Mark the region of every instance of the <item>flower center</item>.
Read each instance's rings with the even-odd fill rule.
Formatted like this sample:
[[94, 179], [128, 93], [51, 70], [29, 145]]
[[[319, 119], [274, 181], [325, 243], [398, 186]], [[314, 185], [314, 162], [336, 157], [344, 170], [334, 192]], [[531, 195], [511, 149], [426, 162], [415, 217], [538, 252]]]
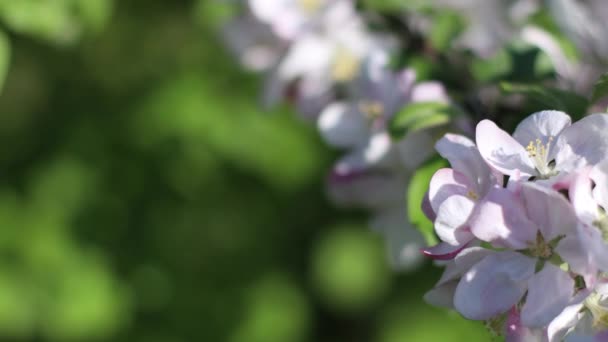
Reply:
[[551, 258], [553, 255], [553, 247], [551, 243], [546, 241], [539, 231], [537, 234], [535, 243], [530, 247], [529, 251], [531, 256], [546, 260]]
[[383, 115], [385, 109], [383, 104], [381, 102], [373, 100], [363, 100], [359, 102], [359, 110], [366, 115], [369, 120], [375, 120], [379, 118]]
[[333, 79], [339, 82], [345, 82], [350, 81], [355, 78], [359, 70], [360, 62], [356, 55], [347, 49], [343, 47], [339, 47], [335, 53], [331, 73]]
[[548, 156], [551, 145], [553, 141], [553, 137], [551, 135], [545, 145], [539, 138], [534, 141], [530, 141], [526, 148], [526, 150], [535, 167], [540, 174], [541, 178], [548, 178], [556, 174], [554, 170], [550, 160], [548, 160]]
[[478, 200], [479, 197], [477, 193], [472, 190], [469, 190], [466, 195], [469, 198], [475, 201]]
[[300, 8], [304, 11], [308, 13], [313, 13], [320, 9], [321, 5], [321, 0], [298, 0], [298, 4]]
[[593, 318], [593, 328], [600, 330], [608, 328], [608, 308], [601, 304], [602, 296], [596, 293], [591, 293], [585, 301], [585, 306], [591, 314]]
[[593, 222], [593, 225], [600, 230], [601, 233], [604, 241], [608, 241], [608, 217], [606, 214], [605, 210], [601, 208], [598, 208], [599, 213], [598, 215], [598, 219]]

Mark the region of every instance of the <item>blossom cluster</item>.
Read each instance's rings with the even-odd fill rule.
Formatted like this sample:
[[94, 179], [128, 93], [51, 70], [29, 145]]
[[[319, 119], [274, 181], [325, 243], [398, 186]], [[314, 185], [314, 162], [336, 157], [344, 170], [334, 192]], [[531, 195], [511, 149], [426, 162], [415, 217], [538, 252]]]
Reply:
[[421, 234], [412, 226], [407, 218], [404, 202], [405, 190], [412, 172], [433, 153], [432, 147], [436, 133], [433, 129], [417, 131], [400, 139], [392, 139], [387, 126], [395, 114], [410, 104], [426, 102], [449, 103], [449, 99], [442, 84], [433, 81], [417, 82], [415, 70], [407, 68], [394, 70], [391, 66], [391, 55], [400, 48], [398, 40], [387, 33], [372, 32], [352, 0], [288, 0], [282, 1], [248, 0], [246, 14], [237, 18], [226, 27], [224, 34], [230, 47], [246, 66], [253, 70], [266, 72], [266, 79], [263, 99], [266, 105], [273, 105], [287, 99], [304, 119], [315, 123], [323, 140], [329, 145], [344, 152], [343, 157], [339, 158], [327, 177], [328, 194], [338, 205], [363, 208], [371, 211], [370, 226], [386, 237], [390, 262], [397, 269], [411, 269], [422, 259], [418, 249], [425, 243]]
[[608, 327], [608, 215], [608, 136], [608, 114], [592, 114], [572, 124], [568, 114], [557, 111], [543, 111], [531, 115], [520, 123], [511, 136], [489, 120], [482, 120], [476, 127], [475, 143], [464, 136], [448, 134], [437, 142], [436, 150], [450, 162], [451, 167], [438, 170], [432, 178], [424, 206], [425, 211], [435, 224], [435, 230], [442, 242], [425, 250], [426, 255], [446, 262], [446, 270], [435, 288], [426, 295], [428, 302], [456, 309], [466, 318], [485, 321], [510, 341], [561, 341], [567, 333], [606, 336]]
[[[429, 303], [454, 309], [468, 319], [484, 321], [492, 331], [510, 341], [608, 341], [608, 123], [608, 114], [598, 113], [584, 116], [592, 105], [608, 93], [608, 75], [590, 103], [586, 97], [608, 60], [607, 45], [600, 39], [608, 30], [600, 14], [608, 12], [605, 1], [548, 0], [546, 10], [535, 0], [433, 0], [426, 5], [456, 11], [468, 20], [469, 25], [455, 40], [455, 45], [482, 59], [490, 58], [512, 41], [524, 42], [541, 52], [550, 62], [554, 78], [547, 83], [559, 91], [543, 93], [543, 88], [522, 87], [559, 108], [537, 112], [522, 120], [511, 135], [499, 127], [510, 119], [498, 113], [491, 113], [497, 124], [487, 119], [490, 110], [484, 108], [469, 116], [453, 98], [466, 99], [467, 91], [450, 97], [443, 82], [419, 80], [413, 68], [396, 67], [392, 60], [407, 48], [406, 40], [426, 39], [432, 34], [433, 23], [420, 12], [410, 11], [397, 18], [413, 37], [402, 38], [394, 31], [369, 29], [378, 17], [362, 11], [355, 0], [241, 0], [245, 10], [225, 27], [223, 34], [232, 52], [248, 68], [265, 74], [263, 101], [268, 107], [287, 100], [305, 120], [314, 123], [326, 144], [344, 152], [327, 176], [328, 195], [339, 205], [361, 207], [371, 211], [370, 226], [385, 235], [391, 263], [398, 269], [410, 269], [419, 262], [424, 239], [407, 216], [405, 194], [415, 172], [438, 152], [452, 167], [440, 169], [432, 176], [421, 209], [431, 222], [439, 244], [422, 249], [423, 253], [446, 267], [442, 277], [425, 298]], [[564, 35], [557, 38], [531, 21], [548, 12]], [[424, 104], [455, 109], [459, 114], [437, 119], [424, 110]], [[578, 61], [569, 57], [563, 36], [571, 37], [582, 54]], [[402, 134], [394, 134], [394, 123], [404, 118], [409, 128]], [[564, 108], [569, 102], [579, 106], [572, 114], [582, 118], [574, 123]], [[481, 98], [484, 84], [474, 84], [467, 90]], [[428, 45], [422, 44], [423, 57], [435, 58], [436, 51], [427, 54]]]

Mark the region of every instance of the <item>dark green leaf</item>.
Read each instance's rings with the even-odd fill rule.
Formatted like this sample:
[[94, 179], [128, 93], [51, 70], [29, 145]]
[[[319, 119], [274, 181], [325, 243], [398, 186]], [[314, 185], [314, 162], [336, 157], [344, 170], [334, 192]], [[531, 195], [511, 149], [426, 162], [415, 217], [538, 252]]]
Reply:
[[604, 97], [608, 95], [608, 73], [604, 73], [598, 80], [595, 84], [592, 92], [591, 101], [593, 103]]
[[2, 89], [9, 67], [10, 63], [11, 47], [8, 38], [4, 32], [0, 30], [0, 90]]
[[538, 105], [539, 109], [556, 110], [564, 111], [572, 116], [576, 119], [581, 117], [586, 113], [589, 103], [587, 99], [575, 93], [559, 89], [537, 85], [521, 84], [502, 82], [500, 86], [504, 94], [520, 94], [526, 97], [526, 99]]

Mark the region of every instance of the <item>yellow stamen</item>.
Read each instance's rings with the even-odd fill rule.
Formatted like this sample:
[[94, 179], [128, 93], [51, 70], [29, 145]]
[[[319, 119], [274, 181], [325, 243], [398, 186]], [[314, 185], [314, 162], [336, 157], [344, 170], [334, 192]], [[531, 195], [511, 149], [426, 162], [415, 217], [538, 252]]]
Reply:
[[553, 141], [553, 137], [549, 137], [547, 143], [545, 144], [538, 138], [533, 141], [530, 141], [526, 148], [528, 155], [541, 175], [542, 176], [549, 176], [553, 175], [552, 168], [549, 166], [550, 160], [548, 160], [548, 156], [551, 145]]
[[600, 303], [601, 299], [601, 295], [594, 293], [585, 300], [585, 305], [591, 314], [593, 318], [593, 328], [600, 330], [608, 329], [608, 309]]
[[350, 81], [355, 78], [359, 70], [360, 62], [358, 58], [350, 51], [345, 48], [339, 48], [336, 53], [334, 57], [333, 65], [331, 74], [333, 79], [339, 82], [345, 82]]
[[473, 200], [478, 200], [479, 197], [478, 197], [477, 193], [473, 192], [475, 191], [469, 190], [467, 193], [467, 197]]
[[378, 118], [381, 117], [384, 112], [384, 108], [383, 104], [377, 101], [361, 101], [359, 104], [359, 109], [369, 118], [367, 119], [373, 120]]
[[299, 6], [306, 12], [311, 13], [315, 12], [320, 9], [321, 5], [321, 0], [298, 0]]

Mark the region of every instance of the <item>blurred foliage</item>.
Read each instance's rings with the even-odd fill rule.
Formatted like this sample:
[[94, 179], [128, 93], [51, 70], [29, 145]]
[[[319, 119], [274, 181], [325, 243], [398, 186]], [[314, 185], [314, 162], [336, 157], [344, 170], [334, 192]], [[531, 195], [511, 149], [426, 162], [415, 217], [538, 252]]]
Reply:
[[[439, 341], [489, 340], [483, 326], [426, 306], [420, 299], [438, 277], [439, 271], [429, 265], [412, 275], [396, 275], [387, 269], [381, 238], [366, 230], [362, 212], [338, 212], [326, 202], [322, 181], [332, 159], [313, 129], [283, 108], [270, 113], [260, 109], [255, 96], [260, 90], [260, 79], [242, 73], [217, 39], [218, 12], [209, 9], [209, 2], [145, 0], [110, 1], [90, 0], [0, 0], [0, 14], [13, 52], [0, 102], [0, 281], [0, 341], [129, 341], [162, 342], [201, 341]], [[5, 44], [0, 44], [0, 66], [6, 64]], [[50, 43], [73, 42], [69, 48]]]

